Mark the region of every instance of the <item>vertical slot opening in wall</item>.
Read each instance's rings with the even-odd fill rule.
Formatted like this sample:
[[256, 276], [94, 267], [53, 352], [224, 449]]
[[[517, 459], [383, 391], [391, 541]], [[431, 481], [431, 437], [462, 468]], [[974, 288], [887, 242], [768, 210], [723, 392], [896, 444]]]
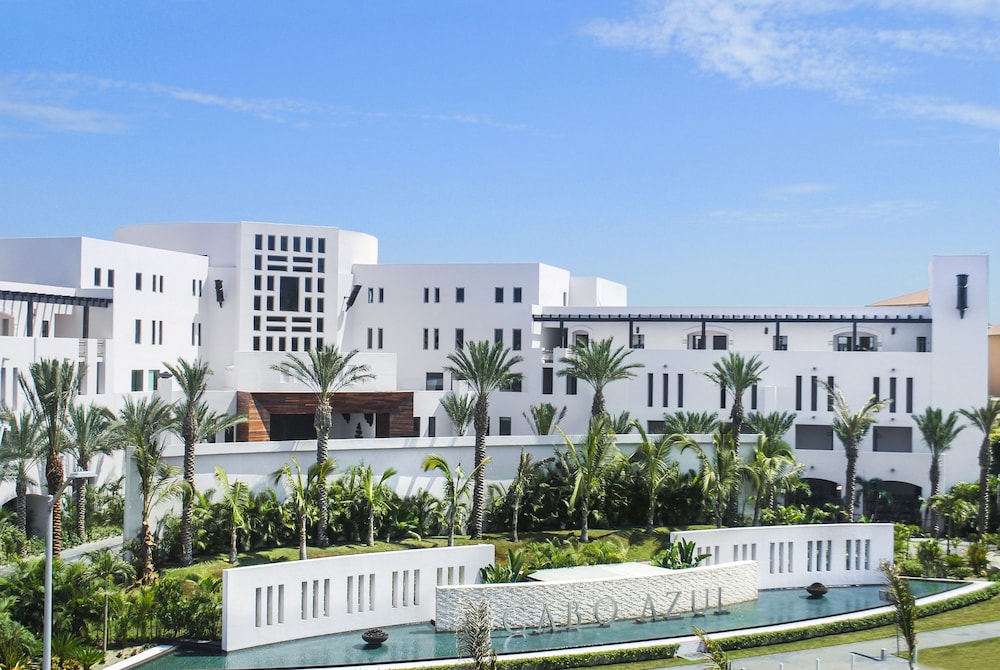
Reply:
[[758, 544], [755, 543], [751, 544], [751, 560], [757, 561], [757, 545]]
[[255, 626], [259, 628], [262, 624], [262, 589], [258, 586], [255, 590]]
[[852, 542], [849, 538], [845, 542], [845, 566], [846, 570], [851, 571]]
[[447, 585], [454, 585], [454, 567], [450, 566], [447, 569]]
[[770, 544], [770, 553], [769, 570], [770, 574], [775, 574], [775, 545], [772, 541]]
[[357, 580], [357, 610], [359, 613], [364, 611], [364, 597], [365, 575], [358, 575]]
[[459, 572], [458, 577], [458, 584], [466, 584], [465, 575], [465, 566], [461, 565], [458, 569]]
[[785, 543], [781, 541], [778, 545], [778, 573], [784, 573], [785, 547]]
[[[391, 607], [396, 608], [399, 606], [398, 601], [399, 575], [398, 571], [392, 571], [391, 588]], [[438, 570], [439, 582], [440, 585], [440, 567]]]
[[320, 599], [319, 592], [320, 584], [319, 580], [313, 580], [312, 587], [312, 618], [319, 618], [319, 611]]
[[717, 564], [721, 563], [721, 553], [720, 548], [717, 544], [712, 553], [713, 559], [713, 563]]
[[308, 584], [305, 580], [301, 582], [300, 605], [300, 617], [303, 621], [307, 619], [308, 605]]
[[826, 571], [832, 571], [832, 540], [827, 540], [825, 549], [826, 553]]
[[266, 622], [268, 626], [273, 625], [274, 595], [273, 590], [273, 586], [268, 586], [266, 589]]
[[864, 543], [865, 563], [865, 570], [871, 570], [871, 543], [870, 539], [866, 539]]
[[375, 573], [370, 573], [368, 577], [368, 607], [369, 611], [375, 610]]
[[813, 572], [813, 542], [808, 540], [807, 545], [807, 572]]
[[410, 573], [408, 570], [404, 570], [402, 576], [402, 603], [404, 607], [408, 606], [410, 601], [409, 592]]
[[323, 617], [330, 617], [330, 579], [326, 578], [328, 579], [324, 579], [323, 602]]
[[735, 562], [739, 560], [739, 545], [733, 545], [733, 559], [732, 557], [733, 562]]
[[794, 572], [793, 559], [794, 542], [788, 542], [787, 563], [787, 572], [791, 573]]
[[436, 571], [436, 585], [440, 586], [444, 583], [442, 582], [443, 576], [443, 569], [439, 567]]
[[861, 539], [857, 539], [855, 542], [855, 569], [860, 571], [861, 567]]
[[278, 584], [277, 620], [279, 624], [284, 624], [284, 584]]
[[413, 604], [418, 607], [420, 603], [420, 570], [416, 568], [413, 572]]
[[348, 614], [354, 613], [353, 612], [354, 584], [354, 576], [347, 576], [347, 587], [346, 592], [347, 606], [346, 610]]

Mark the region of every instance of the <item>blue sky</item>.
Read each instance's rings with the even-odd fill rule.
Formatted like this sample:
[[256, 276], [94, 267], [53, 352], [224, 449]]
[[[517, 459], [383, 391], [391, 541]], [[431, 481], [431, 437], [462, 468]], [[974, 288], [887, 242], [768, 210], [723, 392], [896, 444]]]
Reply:
[[[111, 236], [115, 226], [144, 222], [258, 220], [334, 226], [376, 234], [382, 262], [481, 262], [540, 261], [629, 284], [634, 305], [857, 305], [923, 288], [931, 254], [998, 253], [1000, 197], [1000, 0], [749, 0], [342, 2], [46, 2], [0, 0], [0, 236]], [[1000, 271], [993, 269], [991, 321], [1000, 321]]]

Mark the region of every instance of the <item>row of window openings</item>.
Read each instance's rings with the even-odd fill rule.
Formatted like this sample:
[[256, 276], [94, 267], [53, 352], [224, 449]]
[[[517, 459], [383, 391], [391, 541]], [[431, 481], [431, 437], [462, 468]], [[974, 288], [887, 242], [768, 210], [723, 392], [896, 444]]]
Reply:
[[[164, 330], [163, 321], [152, 320], [150, 323], [150, 338], [149, 343], [163, 345], [163, 331]], [[142, 344], [142, 320], [136, 319], [134, 323], [134, 340], [135, 344]]]
[[[286, 318], [282, 316], [268, 316], [266, 325], [263, 329], [267, 332], [283, 333], [288, 332], [288, 324]], [[305, 317], [292, 317], [291, 332], [309, 333], [313, 332], [313, 326], [311, 318]], [[252, 322], [254, 331], [259, 332], [262, 328], [262, 320], [260, 316], [253, 316]], [[324, 332], [324, 318], [317, 318], [315, 321], [315, 332]]]
[[[444, 372], [427, 372], [425, 378], [425, 390], [432, 391], [444, 391]], [[498, 389], [502, 392], [522, 392], [523, 388], [523, 382], [522, 377], [516, 377], [510, 381], [507, 385]]]
[[[152, 274], [150, 285], [153, 292], [163, 293], [164, 289], [164, 276], [162, 275]], [[139, 272], [135, 272], [135, 290], [142, 290], [143, 286], [143, 273]]]
[[[434, 303], [440, 303], [441, 295], [441, 289], [438, 287], [431, 288], [426, 286], [423, 291], [423, 302], [428, 303], [432, 302], [432, 297]], [[521, 303], [523, 294], [522, 287], [513, 287], [512, 292], [512, 303]], [[455, 303], [465, 303], [465, 287], [456, 287], [455, 292]], [[503, 287], [495, 287], [495, 303], [503, 303], [505, 291]], [[381, 287], [379, 290], [379, 302], [383, 302], [383, 295]], [[372, 289], [369, 289], [369, 302], [372, 302]]]
[[[498, 419], [499, 436], [508, 436], [512, 435], [512, 417], [502, 416]], [[427, 417], [427, 437], [436, 437], [436, 416]], [[422, 426], [421, 417], [414, 417], [413, 422], [413, 436], [421, 436], [421, 432]], [[489, 429], [486, 434], [489, 435]]]
[[[839, 335], [834, 338], [834, 350], [839, 352], [848, 351], [877, 351], [877, 346], [876, 336], [860, 335], [856, 338], [851, 335]], [[688, 338], [688, 349], [697, 350], [707, 349], [708, 340], [710, 337], [713, 350], [727, 350], [729, 343], [729, 335], [719, 335], [703, 336], [699, 334], [690, 334]], [[788, 351], [788, 336], [784, 335], [772, 336], [773, 349], [777, 351]], [[634, 333], [631, 338], [631, 349], [644, 349], [644, 334]], [[917, 336], [915, 347], [917, 352], [928, 352], [928, 341], [926, 336]], [[894, 327], [891, 332], [895, 333]]]
[[[254, 336], [252, 342], [253, 351], [261, 351], [263, 346], [263, 351], [278, 351], [282, 352], [289, 351], [296, 352], [300, 350], [300, 344], [303, 351], [310, 351], [312, 346], [312, 337], [307, 337], [301, 338], [296, 337], [274, 336]], [[323, 338], [316, 337], [316, 348], [323, 348]]]
[[[888, 407], [888, 413], [897, 413], [897, 377], [889, 377], [888, 392], [887, 398], [891, 401]], [[905, 412], [910, 415], [913, 411], [914, 378], [908, 376], [905, 380]], [[817, 411], [820, 385], [819, 377], [813, 375], [810, 379], [810, 411]], [[803, 410], [803, 392], [804, 378], [796, 375], [795, 390], [795, 409], [799, 411]], [[881, 377], [874, 377], [872, 394], [877, 402], [882, 399], [881, 390]], [[826, 411], [834, 411], [834, 397], [832, 393], [826, 392]], [[826, 383], [830, 388], [834, 388], [834, 376], [827, 376]]]
[[[289, 251], [289, 239], [291, 239], [291, 250], [294, 252], [299, 252], [303, 250], [303, 240], [305, 253], [312, 253], [314, 246], [314, 238], [310, 237], [303, 238], [299, 236], [283, 236], [267, 235], [267, 250], [272, 251], [276, 250], [285, 251]], [[261, 234], [255, 234], [255, 250], [264, 250], [264, 236]], [[325, 238], [318, 238], [316, 241], [316, 249], [318, 253], [325, 253], [326, 242]]]
[[[423, 328], [423, 350], [431, 349], [438, 350], [440, 346], [440, 329], [435, 329]], [[522, 329], [511, 329], [511, 350], [518, 351], [522, 350]], [[455, 349], [462, 349], [464, 345], [464, 329], [458, 327], [455, 331]], [[504, 344], [504, 329], [498, 327], [494, 332], [494, 343]], [[368, 329], [368, 349], [372, 348], [372, 329]], [[382, 329], [378, 329], [378, 348], [382, 349]]]
[[[289, 268], [288, 256], [267, 255], [266, 269], [269, 271], [278, 271], [287, 272]], [[291, 267], [293, 272], [304, 273], [310, 273], [314, 271], [312, 259], [308, 257], [292, 257], [292, 262]], [[258, 271], [263, 270], [265, 266], [263, 255], [254, 255], [254, 269]], [[316, 259], [315, 271], [321, 273], [325, 272], [325, 258]]]
[[[106, 270], [107, 283], [107, 287], [114, 287], [115, 283], [115, 270], [110, 268]], [[98, 287], [102, 285], [102, 268], [96, 267], [94, 269], [94, 285]]]

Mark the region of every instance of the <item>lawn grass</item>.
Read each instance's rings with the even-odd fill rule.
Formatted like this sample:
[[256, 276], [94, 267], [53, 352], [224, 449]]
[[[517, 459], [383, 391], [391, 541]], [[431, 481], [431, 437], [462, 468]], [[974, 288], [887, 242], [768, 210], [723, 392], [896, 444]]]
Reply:
[[983, 640], [921, 650], [918, 646], [918, 665], [929, 666], [943, 670], [968, 670], [972, 668], [980, 668], [987, 667], [993, 663], [985, 660], [1000, 658], [1000, 637]]

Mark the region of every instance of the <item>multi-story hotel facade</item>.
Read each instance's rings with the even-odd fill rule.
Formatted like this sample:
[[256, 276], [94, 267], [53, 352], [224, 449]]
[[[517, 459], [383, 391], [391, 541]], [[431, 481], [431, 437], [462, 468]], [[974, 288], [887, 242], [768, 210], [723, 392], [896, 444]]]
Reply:
[[[933, 406], [947, 411], [983, 405], [988, 395], [988, 259], [985, 255], [935, 256], [930, 261], [927, 290], [863, 307], [629, 307], [626, 286], [605, 279], [571, 276], [570, 271], [539, 263], [379, 265], [377, 240], [370, 235], [327, 227], [242, 222], [135, 225], [117, 230], [113, 241], [86, 238], [0, 239], [0, 401], [17, 410], [25, 400], [15, 380], [34, 360], [54, 357], [88, 364], [79, 400], [117, 408], [129, 393], [172, 393], [162, 363], [201, 357], [213, 368], [208, 399], [215, 410], [245, 412], [250, 420], [224, 438], [234, 451], [311, 437], [314, 399], [305, 387], [271, 369], [284, 358], [327, 343], [358, 352], [355, 362], [369, 364], [376, 378], [335, 397], [333, 438], [355, 441], [381, 437], [420, 450], [456, 433], [440, 404], [444, 394], [465, 390], [445, 369], [448, 355], [471, 340], [501, 341], [524, 360], [515, 369], [524, 375], [520, 385], [490, 397], [490, 434], [505, 443], [532, 432], [524, 414], [543, 401], [568, 410], [560, 426], [569, 434], [585, 432], [593, 394], [586, 383], [557, 374], [572, 343], [612, 337], [616, 346], [631, 348], [628, 361], [642, 364], [632, 380], [614, 382], [605, 390], [609, 412], [627, 411], [653, 433], [661, 427], [665, 412], [708, 411], [727, 417], [731, 400], [702, 373], [729, 351], [759, 357], [765, 367], [761, 382], [743, 397], [747, 411], [795, 413], [795, 425], [787, 436], [816, 494], [833, 499], [844, 482], [844, 454], [831, 429], [834, 413], [824, 383], [837, 385], [856, 409], [871, 395], [893, 399], [861, 446], [859, 476], [880, 479], [897, 500], [913, 502], [928, 494], [930, 455], [911, 416]], [[943, 462], [943, 486], [977, 479], [980, 434], [972, 427], [961, 433]]]

